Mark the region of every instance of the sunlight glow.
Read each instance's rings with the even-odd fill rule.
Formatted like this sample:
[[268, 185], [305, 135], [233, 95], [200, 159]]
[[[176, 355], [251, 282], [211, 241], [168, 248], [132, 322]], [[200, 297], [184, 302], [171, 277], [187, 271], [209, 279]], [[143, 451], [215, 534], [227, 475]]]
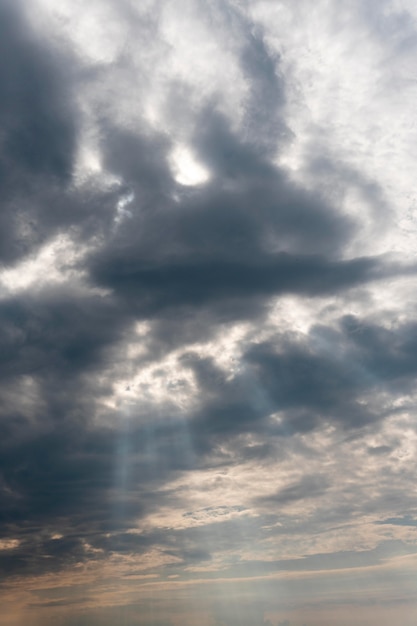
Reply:
[[209, 172], [200, 164], [198, 162], [190, 150], [186, 146], [179, 144], [173, 151], [170, 159], [170, 163], [175, 180], [179, 183], [185, 186], [195, 186], [207, 182], [209, 179]]
[[45, 245], [36, 253], [12, 267], [0, 270], [0, 298], [2, 290], [5, 294], [19, 292], [31, 287], [40, 288], [48, 284], [55, 284], [64, 282], [70, 278], [75, 279], [80, 273], [75, 266], [76, 262], [85, 254], [85, 250], [74, 244], [70, 237], [64, 235], [60, 235]]

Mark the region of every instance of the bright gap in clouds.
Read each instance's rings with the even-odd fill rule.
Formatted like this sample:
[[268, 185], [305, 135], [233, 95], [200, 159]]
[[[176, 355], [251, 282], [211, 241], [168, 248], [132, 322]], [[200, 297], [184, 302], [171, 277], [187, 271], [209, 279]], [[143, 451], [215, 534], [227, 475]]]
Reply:
[[179, 145], [175, 147], [170, 156], [170, 163], [175, 180], [182, 185], [187, 186], [195, 186], [207, 182], [209, 179], [209, 172], [200, 164], [187, 146]]
[[43, 246], [35, 253], [13, 267], [5, 267], [0, 270], [0, 297], [7, 297], [14, 293], [40, 290], [66, 283], [81, 283], [83, 275], [79, 268], [80, 259], [86, 254], [87, 250], [74, 243], [70, 237], [64, 236], [59, 236]]

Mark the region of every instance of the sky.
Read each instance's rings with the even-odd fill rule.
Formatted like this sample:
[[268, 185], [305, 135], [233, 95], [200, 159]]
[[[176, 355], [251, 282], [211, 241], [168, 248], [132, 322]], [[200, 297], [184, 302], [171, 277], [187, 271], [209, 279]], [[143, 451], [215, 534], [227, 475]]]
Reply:
[[415, 626], [417, 615], [417, 401], [416, 194], [417, 7], [413, 0], [180, 0], [0, 0], [0, 589], [0, 626]]

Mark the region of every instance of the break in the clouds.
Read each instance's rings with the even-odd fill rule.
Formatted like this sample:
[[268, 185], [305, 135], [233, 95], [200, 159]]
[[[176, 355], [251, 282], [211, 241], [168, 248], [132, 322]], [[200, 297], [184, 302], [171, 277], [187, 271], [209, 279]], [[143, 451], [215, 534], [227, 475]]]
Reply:
[[414, 162], [417, 144], [414, 119], [417, 12], [408, 0], [313, 2], [116, 0], [15, 2], [0, 0], [0, 394], [0, 564], [1, 624], [91, 625], [316, 626], [326, 624], [415, 624], [417, 544], [415, 387], [417, 356]]

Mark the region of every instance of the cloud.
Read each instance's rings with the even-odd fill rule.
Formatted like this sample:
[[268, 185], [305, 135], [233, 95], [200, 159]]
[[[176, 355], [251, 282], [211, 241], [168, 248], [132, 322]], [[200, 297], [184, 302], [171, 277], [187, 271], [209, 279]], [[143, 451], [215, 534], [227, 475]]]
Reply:
[[51, 175], [65, 182], [70, 176], [75, 147], [75, 116], [69, 101], [68, 82], [61, 75], [62, 63], [65, 59], [53, 59], [50, 49], [43, 46], [32, 33], [24, 15], [18, 8], [7, 2], [3, 2], [1, 7], [2, 15], [2, 54], [8, 56], [9, 62], [1, 64], [2, 95], [0, 105], [0, 110], [6, 129], [3, 138], [2, 161], [3, 178], [12, 182], [16, 171], [31, 176]]
[[316, 477], [305, 477], [299, 482], [282, 489], [275, 494], [261, 498], [261, 499], [265, 504], [270, 503], [285, 504], [285, 503], [304, 499], [317, 497], [321, 495], [327, 486], [327, 480], [323, 477], [318, 476]]
[[[397, 63], [408, 63], [415, 46], [415, 14], [386, 1], [379, 7], [319, 2], [313, 13], [304, 2], [184, 2], [180, 18], [169, 2], [93, 2], [89, 4], [35, 0], [33, 12], [21, 3], [0, 5], [0, 176], [3, 191], [0, 224], [0, 566], [3, 592], [19, 599], [6, 615], [17, 624], [31, 609], [42, 623], [109, 623], [125, 608], [126, 623], [231, 625], [239, 623], [299, 623], [276, 608], [328, 601], [342, 603], [365, 597], [347, 569], [358, 574], [369, 596], [382, 598], [402, 566], [411, 581], [415, 551], [414, 464], [417, 446], [414, 423], [416, 357], [412, 197], [405, 209], [410, 167], [400, 152], [410, 139], [392, 109], [397, 84], [405, 84], [404, 72], [394, 80]], [[379, 586], [372, 586], [370, 570], [378, 574]], [[391, 140], [386, 119], [394, 123]]]
[[[70, 181], [77, 140], [77, 123], [76, 108], [71, 87], [72, 82], [69, 61], [61, 50], [53, 50], [38, 39], [32, 31], [24, 14], [18, 5], [14, 6], [8, 2], [1, 2], [1, 52], [0, 79], [2, 86], [0, 102], [0, 113], [3, 129], [0, 147], [0, 173], [3, 190], [1, 228], [2, 233], [0, 257], [3, 262], [9, 263], [17, 260], [49, 237], [57, 226], [70, 223], [69, 216], [65, 216], [65, 204], [58, 198]], [[51, 210], [57, 203], [61, 204], [61, 209]], [[47, 211], [44, 205], [49, 204]]]

